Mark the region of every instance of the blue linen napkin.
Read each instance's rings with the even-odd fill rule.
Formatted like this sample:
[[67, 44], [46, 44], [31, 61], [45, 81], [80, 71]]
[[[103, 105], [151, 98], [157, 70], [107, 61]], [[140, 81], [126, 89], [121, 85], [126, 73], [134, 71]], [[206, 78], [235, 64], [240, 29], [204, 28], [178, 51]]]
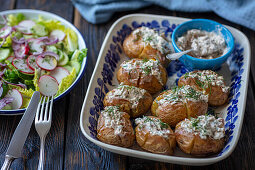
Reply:
[[249, 28], [255, 30], [255, 0], [72, 0], [74, 5], [80, 12], [83, 17], [88, 21], [94, 24], [103, 23], [109, 20], [115, 12], [133, 10], [148, 6], [153, 4], [161, 6], [170, 10], [173, 10], [187, 12], [207, 12], [212, 11], [222, 17], [235, 23], [240, 24]]

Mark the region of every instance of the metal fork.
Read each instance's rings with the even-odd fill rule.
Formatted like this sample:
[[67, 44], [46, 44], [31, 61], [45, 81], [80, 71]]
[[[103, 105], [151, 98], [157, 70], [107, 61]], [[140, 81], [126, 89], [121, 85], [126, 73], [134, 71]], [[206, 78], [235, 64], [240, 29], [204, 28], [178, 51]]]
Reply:
[[[39, 161], [38, 170], [43, 170], [44, 168], [44, 150], [45, 140], [46, 136], [49, 131], [51, 126], [52, 116], [52, 110], [53, 100], [53, 96], [49, 97], [50, 96], [43, 96], [40, 101], [38, 106], [36, 115], [35, 120], [35, 127], [38, 134], [39, 134], [41, 143], [40, 144], [40, 157]], [[50, 106], [49, 105], [49, 100], [51, 97]], [[47, 102], [45, 103], [46, 98], [47, 98]], [[48, 113], [48, 109], [49, 107], [49, 111]], [[44, 110], [45, 107], [45, 112]], [[46, 107], [45, 105], [46, 103]]]

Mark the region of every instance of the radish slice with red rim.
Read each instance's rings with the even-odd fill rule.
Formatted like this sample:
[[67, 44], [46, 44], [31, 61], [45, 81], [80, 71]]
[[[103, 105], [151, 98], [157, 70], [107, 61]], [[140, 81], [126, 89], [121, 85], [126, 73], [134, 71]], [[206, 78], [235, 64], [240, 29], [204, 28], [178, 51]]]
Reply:
[[12, 61], [12, 65], [21, 72], [25, 74], [34, 74], [34, 71], [32, 69], [31, 70], [27, 64], [26, 59], [18, 58], [14, 58]]
[[40, 55], [40, 56], [37, 57], [36, 62], [39, 67], [45, 70], [50, 71], [55, 69], [57, 65], [57, 59], [56, 61], [55, 57], [51, 56], [48, 55], [44, 57]]
[[44, 49], [44, 47], [45, 43], [39, 39], [35, 39], [31, 38], [32, 39], [28, 39], [28, 43], [30, 48], [30, 52], [33, 54], [37, 55], [43, 53]]
[[51, 96], [56, 94], [58, 90], [58, 84], [57, 80], [53, 77], [49, 75], [44, 75], [40, 77], [38, 84], [40, 93], [46, 96]]
[[9, 97], [13, 98], [13, 100], [10, 104], [13, 110], [14, 109], [18, 109], [22, 106], [23, 100], [21, 93], [16, 89], [12, 89], [8, 91], [5, 97]]
[[6, 59], [11, 62], [12, 62], [12, 60], [16, 57], [12, 56], [10, 56]]
[[60, 84], [63, 78], [64, 78], [70, 74], [68, 70], [62, 67], [56, 67], [55, 69], [50, 72], [50, 75], [55, 78], [58, 82]]
[[55, 53], [50, 51], [47, 51], [41, 54], [42, 57], [48, 56], [52, 56], [55, 57], [55, 58], [58, 62], [59, 58], [59, 55]]
[[30, 69], [31, 68], [33, 70], [41, 68], [37, 65], [36, 60], [37, 56], [33, 55], [30, 55], [27, 59], [27, 63]]
[[12, 27], [8, 26], [4, 26], [4, 27], [0, 29], [0, 38], [5, 38], [10, 35], [10, 34], [12, 31]]
[[54, 30], [50, 33], [50, 37], [55, 38], [56, 38], [60, 41], [64, 40], [64, 39], [66, 35], [63, 31], [59, 30]]
[[31, 28], [36, 24], [34, 21], [30, 20], [24, 20], [20, 22], [15, 28], [17, 29], [24, 34], [30, 35], [31, 34], [32, 34]]

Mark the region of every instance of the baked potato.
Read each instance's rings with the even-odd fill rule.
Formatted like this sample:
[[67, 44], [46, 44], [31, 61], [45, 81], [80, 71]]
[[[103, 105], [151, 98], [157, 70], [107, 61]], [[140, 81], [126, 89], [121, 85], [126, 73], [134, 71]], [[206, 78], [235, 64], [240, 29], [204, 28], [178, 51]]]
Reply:
[[143, 58], [150, 59], [156, 59], [160, 61], [162, 65], [166, 67], [169, 63], [169, 60], [165, 56], [171, 52], [170, 44], [171, 44], [165, 37], [160, 35], [155, 31], [152, 29], [145, 27], [140, 27], [135, 30], [127, 37], [125, 39], [123, 43], [123, 48], [126, 55], [131, 58], [138, 58], [145, 59]]
[[203, 115], [196, 118], [186, 119], [177, 124], [175, 130], [176, 140], [181, 150], [186, 153], [189, 154], [197, 156], [207, 156], [218, 152], [223, 149], [225, 140], [224, 118], [220, 118], [216, 119], [214, 116], [210, 115], [206, 116], [207, 115]]
[[204, 93], [209, 95], [208, 103], [212, 106], [218, 106], [222, 105], [226, 103], [228, 99], [229, 89], [226, 85], [224, 81], [224, 78], [213, 71], [209, 70], [205, 70], [201, 71], [195, 71], [184, 74], [179, 80], [178, 82], [178, 86], [189, 85], [193, 86], [195, 88], [204, 92]]
[[102, 111], [101, 111], [97, 124], [97, 138], [101, 141], [105, 143], [119, 146], [124, 147], [129, 147], [133, 145], [135, 139], [134, 130], [131, 123], [129, 114], [125, 112], [120, 111], [119, 107], [115, 106], [108, 106]]
[[198, 90], [195, 89], [191, 86], [188, 85], [180, 87], [176, 87], [171, 90], [165, 91], [160, 94], [153, 102], [151, 107], [151, 111], [153, 115], [159, 117], [162, 121], [166, 123], [172, 127], [175, 127], [177, 123], [185, 119], [185, 118], [194, 117], [207, 113], [208, 105], [207, 100], [208, 102], [208, 95], [204, 95], [203, 93]]
[[117, 78], [120, 84], [121, 83], [122, 83], [126, 85], [142, 88], [148, 91], [149, 93], [154, 94], [160, 91], [166, 83], [167, 81], [167, 74], [166, 70], [157, 60], [153, 59], [133, 59], [128, 61], [124, 61], [120, 66], [120, 68], [117, 73]]
[[174, 149], [176, 145], [176, 141], [175, 136], [171, 128], [167, 124], [162, 122], [159, 118], [151, 116], [144, 116], [143, 118], [139, 118], [135, 119], [135, 124], [136, 122], [137, 126], [135, 129], [136, 133], [136, 140], [139, 146], [145, 150], [154, 153], [169, 155], [173, 155]]
[[133, 86], [123, 85], [121, 84], [116, 88], [107, 93], [105, 97], [103, 102], [105, 107], [106, 106], [119, 106], [122, 111], [126, 112], [132, 117], [137, 117], [141, 115], [146, 113], [150, 108], [153, 100], [151, 95], [146, 90]]

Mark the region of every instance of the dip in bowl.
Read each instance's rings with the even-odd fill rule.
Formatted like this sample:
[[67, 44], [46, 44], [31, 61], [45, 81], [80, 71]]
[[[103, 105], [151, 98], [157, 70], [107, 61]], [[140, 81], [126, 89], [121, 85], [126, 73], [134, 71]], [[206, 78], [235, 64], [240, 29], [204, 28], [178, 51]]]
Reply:
[[195, 20], [188, 21], [181, 24], [175, 29], [172, 35], [172, 43], [174, 48], [176, 52], [184, 51], [190, 49], [194, 50], [188, 54], [182, 56], [179, 60], [187, 67], [193, 69], [209, 69], [214, 70], [218, 68], [225, 62], [232, 52], [234, 48], [234, 39], [231, 33], [227, 28], [220, 24], [214, 21], [206, 19], [193, 19]]

